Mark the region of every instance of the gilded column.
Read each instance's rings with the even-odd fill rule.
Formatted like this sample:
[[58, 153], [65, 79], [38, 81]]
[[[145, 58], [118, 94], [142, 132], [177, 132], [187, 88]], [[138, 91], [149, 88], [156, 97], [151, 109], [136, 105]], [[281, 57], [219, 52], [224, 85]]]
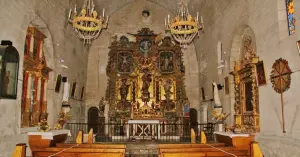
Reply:
[[29, 52], [31, 56], [33, 54], [34, 44], [34, 36], [35, 35], [31, 34], [30, 39], [30, 47]]
[[48, 80], [45, 79], [44, 81], [43, 92], [43, 97], [42, 110], [43, 112], [47, 112], [47, 92]]
[[34, 79], [36, 79], [35, 82], [36, 87], [35, 98], [34, 106], [33, 115], [33, 125], [37, 125], [39, 121], [40, 117], [40, 112], [41, 114], [40, 107], [41, 109], [40, 103], [41, 93], [40, 95], [41, 91], [41, 78], [42, 77], [38, 76]]
[[30, 124], [29, 121], [30, 123], [31, 109], [31, 88], [32, 74], [27, 72], [25, 73], [29, 73], [27, 75], [28, 79], [27, 77], [27, 88], [22, 90], [27, 90], [26, 93], [25, 103], [24, 112], [22, 116], [23, 126], [23, 127], [27, 127], [31, 125]]

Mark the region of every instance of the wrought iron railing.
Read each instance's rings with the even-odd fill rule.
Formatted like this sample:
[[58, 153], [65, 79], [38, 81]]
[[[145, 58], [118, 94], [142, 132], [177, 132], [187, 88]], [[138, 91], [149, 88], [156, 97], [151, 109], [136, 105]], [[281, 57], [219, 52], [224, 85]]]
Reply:
[[[93, 128], [95, 138], [95, 142], [112, 142], [116, 143], [123, 142], [127, 142], [139, 140], [150, 140], [159, 142], [164, 143], [170, 143], [179, 142], [186, 143], [190, 142], [190, 129], [193, 128], [196, 134], [199, 135], [201, 130], [205, 133], [208, 141], [213, 141], [215, 140], [213, 132], [214, 132], [215, 124], [211, 123], [199, 124], [192, 125], [188, 124], [133, 124], [108, 123], [99, 124], [77, 123], [67, 123], [65, 128], [71, 131], [72, 136], [68, 138], [67, 142], [72, 142], [76, 141], [76, 136], [79, 131], [83, 131], [84, 134], [88, 134], [89, 130]], [[201, 141], [200, 136], [197, 136], [197, 141]]]

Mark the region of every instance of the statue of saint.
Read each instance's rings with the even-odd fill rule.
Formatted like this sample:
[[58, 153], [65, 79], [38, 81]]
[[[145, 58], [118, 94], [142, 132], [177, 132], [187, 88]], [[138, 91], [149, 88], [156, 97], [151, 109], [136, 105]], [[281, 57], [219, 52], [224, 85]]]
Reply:
[[127, 79], [123, 78], [121, 81], [122, 84], [121, 85], [120, 89], [121, 101], [127, 101], [127, 99], [128, 91], [130, 86], [131, 85], [127, 84]]
[[151, 74], [148, 72], [147, 72], [143, 75], [142, 79], [143, 81], [142, 92], [143, 102], [147, 103], [149, 101], [150, 97], [150, 95], [149, 88], [152, 81]]

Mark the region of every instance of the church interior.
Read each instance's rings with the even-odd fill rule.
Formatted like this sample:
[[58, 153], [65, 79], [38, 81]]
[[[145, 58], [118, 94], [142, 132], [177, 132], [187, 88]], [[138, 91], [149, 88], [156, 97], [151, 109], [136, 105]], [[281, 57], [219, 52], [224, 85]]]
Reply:
[[300, 91], [300, 40], [300, 27], [296, 23], [300, 1], [294, 0], [21, 0], [0, 0], [0, 122], [0, 157], [125, 157], [213, 157], [217, 156], [250, 157], [300, 157], [300, 151], [300, 99], [297, 95]]

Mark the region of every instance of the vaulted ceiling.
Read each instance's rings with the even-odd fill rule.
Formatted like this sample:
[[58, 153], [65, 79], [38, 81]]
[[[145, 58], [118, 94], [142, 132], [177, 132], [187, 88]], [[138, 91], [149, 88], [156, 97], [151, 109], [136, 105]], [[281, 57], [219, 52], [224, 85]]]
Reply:
[[[95, 5], [97, 10], [99, 11], [105, 8], [108, 14], [118, 10], [124, 6], [125, 6], [136, 1], [142, 1], [140, 0], [94, 0]], [[175, 14], [177, 12], [178, 4], [181, 1], [179, 0], [146, 0], [144, 1], [149, 1], [162, 7], [166, 9]], [[76, 3], [79, 6], [77, 7], [81, 7], [84, 0], [70, 0], [70, 3], [71, 5]], [[187, 4], [188, 4], [190, 0], [185, 0]]]

